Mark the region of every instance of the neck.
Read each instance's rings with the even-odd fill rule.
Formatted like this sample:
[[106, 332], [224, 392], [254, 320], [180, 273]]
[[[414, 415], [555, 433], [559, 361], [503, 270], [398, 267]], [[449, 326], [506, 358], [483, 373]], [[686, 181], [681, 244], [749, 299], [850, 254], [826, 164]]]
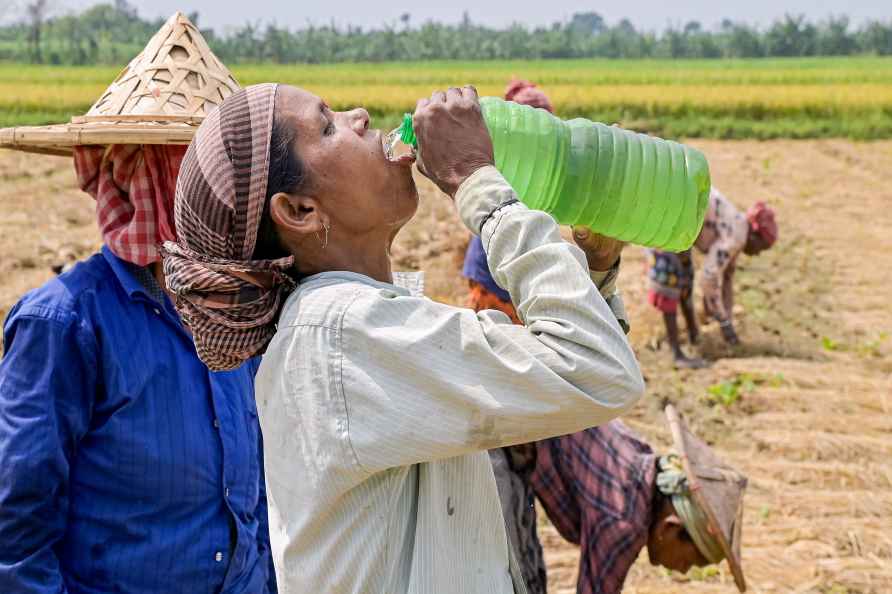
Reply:
[[302, 250], [297, 251], [301, 254], [298, 272], [302, 277], [328, 271], [346, 271], [364, 275], [380, 282], [392, 283], [393, 279], [389, 249], [389, 242], [383, 249], [378, 243], [374, 246], [358, 244], [339, 244], [331, 243], [323, 249], [317, 245], [312, 247], [312, 254]]

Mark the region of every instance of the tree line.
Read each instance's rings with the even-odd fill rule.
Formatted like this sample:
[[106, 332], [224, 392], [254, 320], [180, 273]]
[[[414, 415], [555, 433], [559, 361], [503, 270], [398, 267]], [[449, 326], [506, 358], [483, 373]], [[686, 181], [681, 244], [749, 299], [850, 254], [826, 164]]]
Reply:
[[[567, 20], [540, 27], [528, 27], [518, 24], [500, 29], [474, 23], [467, 13], [457, 25], [427, 21], [414, 26], [410, 13], [377, 28], [339, 27], [333, 24], [292, 29], [250, 22], [222, 33], [201, 28], [210, 46], [225, 63], [267, 62], [284, 63], [373, 62], [390, 61], [585, 58], [731, 58], [838, 56], [861, 54], [892, 55], [892, 21], [871, 20], [854, 27], [845, 15], [813, 23], [803, 16], [788, 14], [763, 28], [725, 19], [714, 31], [695, 21], [656, 32], [641, 30], [625, 19], [610, 25], [596, 12], [579, 12]], [[113, 4], [97, 4], [78, 13], [54, 15], [51, 0], [26, 0], [16, 19], [0, 28], [0, 60], [31, 63], [70, 64], [119, 64], [136, 54], [164, 22], [142, 18], [126, 0], [115, 0]], [[200, 27], [199, 15], [193, 12], [189, 17]]]

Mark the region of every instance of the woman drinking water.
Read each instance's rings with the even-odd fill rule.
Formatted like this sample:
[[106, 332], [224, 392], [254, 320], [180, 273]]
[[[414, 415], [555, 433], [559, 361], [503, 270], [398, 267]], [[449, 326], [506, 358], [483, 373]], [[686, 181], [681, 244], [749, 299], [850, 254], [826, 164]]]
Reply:
[[392, 273], [389, 250], [396, 233], [416, 212], [418, 198], [409, 157], [394, 163], [385, 159], [380, 132], [370, 129], [367, 111], [333, 112], [320, 98], [294, 87], [269, 84], [252, 86], [230, 97], [201, 125], [183, 161], [176, 197], [177, 243], [166, 243], [165, 271], [178, 308], [193, 333], [199, 355], [212, 369], [225, 369], [264, 352], [255, 386], [264, 441], [271, 538], [279, 590], [286, 593], [507, 593], [524, 591], [507, 539], [487, 449], [562, 435], [606, 422], [628, 410], [644, 391], [641, 373], [620, 326], [592, 282], [583, 251], [563, 241], [551, 216], [524, 207], [493, 165], [492, 147], [473, 87], [438, 92], [418, 103], [413, 122], [419, 141], [419, 169], [454, 201], [465, 226], [481, 237], [495, 281], [509, 292], [523, 326], [497, 311], [476, 312], [424, 299], [420, 276]]

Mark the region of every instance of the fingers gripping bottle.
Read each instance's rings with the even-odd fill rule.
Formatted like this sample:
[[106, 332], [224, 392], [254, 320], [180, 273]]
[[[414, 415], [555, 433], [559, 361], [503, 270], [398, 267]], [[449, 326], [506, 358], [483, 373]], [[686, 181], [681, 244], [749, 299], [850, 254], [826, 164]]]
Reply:
[[[708, 205], [710, 178], [707, 161], [701, 152], [685, 145], [582, 119], [563, 121], [545, 110], [485, 96], [480, 101], [484, 117], [493, 142], [496, 166], [527, 206], [549, 213], [561, 224], [587, 227], [597, 233], [632, 243], [672, 251], [682, 251], [691, 247], [700, 232]], [[417, 146], [410, 113], [406, 115], [400, 128], [395, 132], [406, 145]]]

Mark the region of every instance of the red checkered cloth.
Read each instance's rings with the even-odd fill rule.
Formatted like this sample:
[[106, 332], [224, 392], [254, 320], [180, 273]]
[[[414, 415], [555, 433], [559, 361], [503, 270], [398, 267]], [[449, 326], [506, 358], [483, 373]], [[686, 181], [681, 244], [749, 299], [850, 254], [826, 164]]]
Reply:
[[549, 99], [545, 93], [539, 89], [532, 82], [520, 79], [513, 79], [506, 88], [505, 95], [505, 100], [538, 108], [544, 109], [554, 114], [554, 109]]
[[754, 204], [746, 213], [748, 221], [752, 229], [763, 237], [769, 248], [775, 243], [778, 237], [778, 226], [776, 222], [774, 210], [769, 207], [763, 202], [759, 201]]
[[164, 241], [176, 240], [173, 211], [177, 175], [187, 147], [174, 145], [112, 145], [107, 147], [83, 146], [75, 147], [74, 160], [80, 188], [96, 199], [96, 209], [99, 226], [104, 242], [115, 255], [142, 267], [162, 259], [158, 248]]
[[538, 442], [536, 466], [531, 482], [536, 495], [556, 529], [565, 539], [581, 547], [577, 594], [620, 594], [629, 570], [646, 543], [653, 512], [657, 456], [620, 421], [616, 420], [602, 426]]

